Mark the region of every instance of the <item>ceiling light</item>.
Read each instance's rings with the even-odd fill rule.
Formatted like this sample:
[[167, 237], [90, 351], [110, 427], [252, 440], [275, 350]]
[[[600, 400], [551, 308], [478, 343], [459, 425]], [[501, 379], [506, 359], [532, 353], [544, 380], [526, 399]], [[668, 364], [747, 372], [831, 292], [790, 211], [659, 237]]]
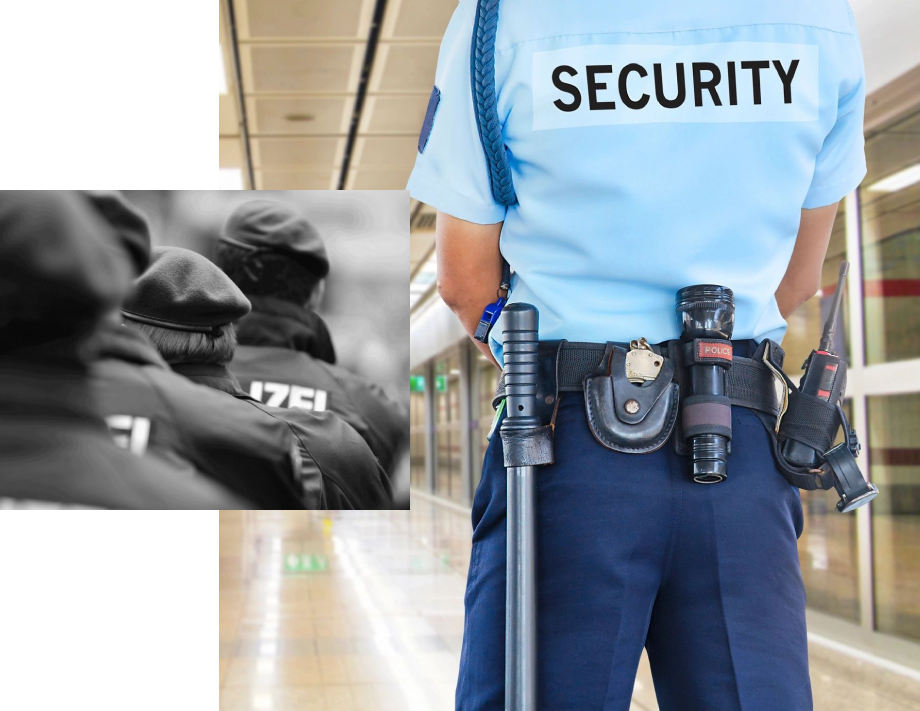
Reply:
[[869, 186], [866, 190], [877, 192], [895, 192], [914, 184], [920, 182], [920, 164], [915, 164], [891, 175]]
[[219, 185], [221, 190], [244, 190], [243, 181], [242, 170], [237, 167], [232, 169], [220, 169], [220, 183]]
[[224, 57], [222, 49], [219, 44], [219, 68], [220, 72], [219, 83], [219, 95], [227, 95], [228, 89], [226, 79], [226, 73], [224, 63]]

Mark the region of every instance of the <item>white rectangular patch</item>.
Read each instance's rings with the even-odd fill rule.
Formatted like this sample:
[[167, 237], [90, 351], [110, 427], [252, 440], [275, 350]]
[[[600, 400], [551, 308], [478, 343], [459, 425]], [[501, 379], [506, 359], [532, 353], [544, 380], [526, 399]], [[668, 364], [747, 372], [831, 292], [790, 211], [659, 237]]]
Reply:
[[[736, 122], [794, 122], [819, 119], [818, 45], [744, 42], [685, 45], [587, 45], [533, 54], [533, 129], [539, 130], [601, 125], [677, 122], [685, 123]], [[679, 91], [682, 76], [683, 92]]]

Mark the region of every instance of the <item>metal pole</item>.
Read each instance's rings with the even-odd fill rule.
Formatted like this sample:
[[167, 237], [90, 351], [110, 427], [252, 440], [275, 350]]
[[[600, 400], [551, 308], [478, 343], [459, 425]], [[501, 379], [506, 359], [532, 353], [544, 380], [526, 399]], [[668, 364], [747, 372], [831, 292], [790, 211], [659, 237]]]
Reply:
[[[505, 451], [508, 477], [507, 524], [506, 651], [506, 670], [505, 711], [536, 711], [536, 612], [534, 506], [534, 466], [515, 466]], [[505, 307], [502, 317], [504, 349], [507, 416], [502, 425], [502, 434], [523, 433], [541, 426], [536, 414], [537, 346], [538, 318], [536, 309], [530, 305], [517, 303]]]

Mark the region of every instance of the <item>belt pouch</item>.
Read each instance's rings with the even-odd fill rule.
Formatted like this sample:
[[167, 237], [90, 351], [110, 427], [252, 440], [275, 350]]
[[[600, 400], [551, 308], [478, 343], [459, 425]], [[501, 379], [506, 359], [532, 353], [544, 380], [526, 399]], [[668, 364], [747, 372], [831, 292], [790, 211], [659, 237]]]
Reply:
[[[790, 485], [805, 490], [827, 490], [833, 487], [833, 473], [820, 455], [820, 468], [811, 468], [788, 461], [783, 454], [783, 444], [788, 439], [797, 439], [811, 446], [820, 454], [827, 450], [832, 443], [839, 426], [835, 406], [802, 393], [783, 371], [784, 351], [778, 344], [766, 338], [760, 344], [754, 355], [753, 359], [770, 365], [775, 377], [782, 378], [785, 392], [785, 403], [781, 400], [778, 414], [773, 416], [762, 410], [754, 410], [755, 414], [762, 422], [770, 438], [777, 468]], [[780, 420], [778, 428], [777, 415]]]
[[608, 342], [601, 363], [595, 371], [586, 376], [583, 383], [588, 423], [594, 437], [600, 444], [614, 451], [639, 454], [655, 451], [665, 444], [673, 429], [678, 415], [679, 385], [672, 381], [674, 374], [674, 361], [663, 356], [663, 365], [656, 379], [639, 385], [629, 382], [625, 374], [626, 350]]

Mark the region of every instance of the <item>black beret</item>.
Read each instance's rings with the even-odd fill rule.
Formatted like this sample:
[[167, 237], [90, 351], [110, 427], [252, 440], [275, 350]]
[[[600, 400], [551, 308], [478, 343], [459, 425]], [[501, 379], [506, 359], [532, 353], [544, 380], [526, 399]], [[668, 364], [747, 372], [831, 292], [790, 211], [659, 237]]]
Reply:
[[123, 314], [128, 319], [169, 329], [207, 333], [213, 333], [219, 327], [230, 323], [250, 313], [250, 303], [236, 285], [214, 264], [198, 253], [177, 247], [159, 247], [152, 250], [150, 267], [135, 281], [133, 290], [123, 304]]
[[286, 255], [303, 266], [318, 277], [325, 277], [329, 271], [329, 263], [323, 243], [317, 231], [304, 216], [284, 204], [268, 200], [254, 200], [241, 205], [230, 216], [220, 237], [221, 241], [252, 251], [276, 252]]
[[115, 230], [117, 236], [135, 263], [137, 275], [141, 273], [147, 268], [150, 259], [151, 239], [149, 226], [145, 215], [130, 203], [117, 191], [83, 191], [92, 205], [109, 225]]
[[101, 314], [117, 307], [129, 286], [132, 274], [129, 260], [109, 226], [104, 223], [79, 194], [65, 191], [0, 191], [0, 351], [40, 344], [55, 338], [79, 337], [93, 331]]

